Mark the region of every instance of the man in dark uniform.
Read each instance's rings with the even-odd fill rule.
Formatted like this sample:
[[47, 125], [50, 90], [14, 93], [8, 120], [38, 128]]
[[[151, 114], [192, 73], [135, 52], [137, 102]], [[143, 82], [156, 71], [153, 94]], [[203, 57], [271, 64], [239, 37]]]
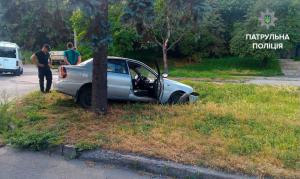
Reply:
[[[38, 68], [38, 74], [40, 87], [40, 91], [44, 93], [49, 93], [52, 85], [52, 73], [50, 68], [51, 64], [50, 53], [49, 55], [50, 50], [51, 50], [49, 45], [48, 44], [44, 44], [46, 45], [43, 45], [42, 49], [31, 56], [31, 58], [34, 64], [36, 64]], [[46, 87], [46, 91], [44, 88], [44, 80], [46, 77], [47, 82]]]

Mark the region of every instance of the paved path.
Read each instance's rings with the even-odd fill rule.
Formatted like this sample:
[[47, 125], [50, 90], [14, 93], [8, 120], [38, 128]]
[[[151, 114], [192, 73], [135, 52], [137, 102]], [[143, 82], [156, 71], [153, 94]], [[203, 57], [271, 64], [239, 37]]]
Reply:
[[198, 78], [171, 78], [171, 79], [180, 81], [185, 80], [195, 81], [206, 82], [227, 83], [240, 83], [251, 84], [264, 85], [283, 86], [300, 86], [300, 77], [289, 77], [285, 76], [271, 77], [257, 77], [245, 76], [245, 78], [240, 80], [230, 79], [218, 79]]
[[300, 77], [254, 77], [253, 79], [247, 80], [244, 82], [249, 84], [266, 85], [283, 86], [299, 86], [300, 88]]
[[97, 164], [91, 162], [87, 162], [76, 160], [67, 161], [62, 158], [58, 156], [50, 156], [47, 154], [30, 152], [28, 151], [19, 151], [15, 149], [11, 149], [7, 147], [3, 147], [5, 148], [0, 148], [0, 178], [3, 179], [141, 179], [162, 178], [145, 173], [139, 173], [128, 169], [124, 169], [107, 165]]
[[[22, 97], [22, 96], [35, 90], [39, 90], [37, 71], [37, 68], [33, 65], [27, 65], [25, 66], [24, 67], [24, 74], [20, 76], [14, 76], [10, 74], [1, 74], [0, 77], [0, 101], [7, 100], [11, 100], [14, 98]], [[56, 70], [52, 70], [53, 72], [53, 81], [57, 80], [57, 75]]]
[[295, 77], [299, 77], [300, 79], [300, 61], [296, 61], [289, 59], [281, 59], [280, 62], [283, 74], [286, 76]]

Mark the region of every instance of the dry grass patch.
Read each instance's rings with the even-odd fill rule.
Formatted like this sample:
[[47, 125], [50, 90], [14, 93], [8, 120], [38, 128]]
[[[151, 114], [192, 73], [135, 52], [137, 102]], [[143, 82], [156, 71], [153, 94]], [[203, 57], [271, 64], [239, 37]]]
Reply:
[[168, 106], [153, 104], [143, 104], [135, 103], [131, 104], [111, 102], [108, 116], [96, 116], [78, 107], [71, 98], [55, 93], [48, 95], [43, 95], [39, 93], [33, 93], [17, 103], [11, 111], [15, 117], [15, 122], [19, 128], [15, 132], [5, 135], [13, 144], [38, 149], [59, 143], [73, 144], [82, 150], [100, 147], [117, 151], [128, 152], [190, 164], [263, 176], [269, 175], [279, 177], [300, 177], [300, 117], [300, 89], [292, 87], [277, 87], [231, 84], [218, 84], [193, 82], [185, 81], [196, 89], [201, 95], [201, 100], [197, 103], [192, 105]]

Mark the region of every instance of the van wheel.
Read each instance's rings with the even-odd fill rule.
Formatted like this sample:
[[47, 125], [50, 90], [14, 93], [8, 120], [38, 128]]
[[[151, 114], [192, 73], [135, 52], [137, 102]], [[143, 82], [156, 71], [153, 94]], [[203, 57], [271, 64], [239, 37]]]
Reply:
[[169, 99], [168, 102], [170, 105], [178, 104], [180, 99], [184, 94], [184, 92], [178, 91], [176, 92], [174, 92]]
[[20, 68], [15, 72], [14, 73], [15, 76], [20, 76], [22, 73]]
[[87, 108], [86, 109], [91, 107], [92, 94], [92, 90], [91, 87], [86, 87], [82, 89], [81, 88], [78, 98], [78, 102], [83, 108]]

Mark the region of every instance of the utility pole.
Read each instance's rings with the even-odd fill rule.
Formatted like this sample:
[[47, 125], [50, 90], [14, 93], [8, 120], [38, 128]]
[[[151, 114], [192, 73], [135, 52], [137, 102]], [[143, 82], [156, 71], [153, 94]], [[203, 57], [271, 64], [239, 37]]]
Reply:
[[78, 48], [77, 34], [76, 29], [74, 29], [74, 46], [77, 50]]

